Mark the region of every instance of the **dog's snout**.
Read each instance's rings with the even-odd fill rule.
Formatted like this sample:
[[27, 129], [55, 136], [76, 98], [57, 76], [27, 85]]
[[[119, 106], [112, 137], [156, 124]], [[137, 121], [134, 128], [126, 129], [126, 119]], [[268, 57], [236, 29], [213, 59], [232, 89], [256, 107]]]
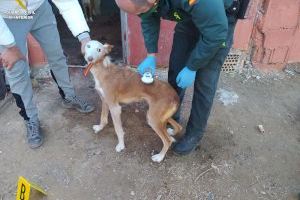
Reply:
[[93, 57], [91, 56], [90, 55], [87, 59], [89, 60], [87, 61], [91, 61], [89, 62], [93, 61]]

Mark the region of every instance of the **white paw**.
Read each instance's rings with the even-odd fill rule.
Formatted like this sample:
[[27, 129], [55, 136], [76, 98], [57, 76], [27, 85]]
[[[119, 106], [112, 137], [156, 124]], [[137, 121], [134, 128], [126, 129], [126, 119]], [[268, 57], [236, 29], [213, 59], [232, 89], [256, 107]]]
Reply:
[[116, 149], [115, 147], [116, 152], [120, 152], [125, 149], [125, 145], [121, 143], [119, 143], [116, 147]]
[[101, 131], [104, 127], [105, 126], [99, 125], [93, 125], [93, 129], [95, 134], [96, 134]]
[[175, 135], [174, 130], [173, 128], [169, 128], [168, 127], [167, 132], [170, 136], [174, 136]]
[[155, 154], [157, 155], [154, 155], [151, 157], [153, 162], [155, 162], [159, 163], [164, 159], [164, 155], [159, 154]]

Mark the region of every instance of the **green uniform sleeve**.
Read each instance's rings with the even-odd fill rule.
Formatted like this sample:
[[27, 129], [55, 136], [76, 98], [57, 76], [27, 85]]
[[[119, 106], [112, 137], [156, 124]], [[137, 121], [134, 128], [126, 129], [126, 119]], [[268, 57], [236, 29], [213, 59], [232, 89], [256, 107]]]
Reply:
[[211, 0], [200, 0], [195, 5], [191, 6], [187, 5], [186, 7], [190, 10], [187, 12], [191, 13], [193, 21], [200, 33], [200, 37], [188, 60], [186, 64], [191, 70], [195, 71], [202, 67], [208, 66], [207, 65], [216, 54], [220, 48], [225, 48], [228, 29], [228, 23], [224, 7], [223, 1]]
[[144, 35], [144, 40], [146, 48], [148, 53], [157, 53], [158, 51], [158, 43], [160, 28], [160, 17], [157, 13], [153, 13], [153, 14], [147, 17], [148, 18], [143, 18], [141, 22], [143, 37]]

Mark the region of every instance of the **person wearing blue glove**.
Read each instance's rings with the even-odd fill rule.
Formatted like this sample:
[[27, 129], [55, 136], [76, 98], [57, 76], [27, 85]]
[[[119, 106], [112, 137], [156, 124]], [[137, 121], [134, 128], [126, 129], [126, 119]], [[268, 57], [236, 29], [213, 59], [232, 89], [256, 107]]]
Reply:
[[155, 54], [148, 54], [148, 56], [139, 64], [137, 69], [139, 74], [142, 76], [144, 73], [150, 70], [151, 74], [153, 75], [155, 74], [156, 64], [156, 58]]
[[[230, 49], [232, 44], [234, 30], [240, 6], [245, 0], [143, 0], [115, 0], [117, 4], [123, 11], [138, 15], [141, 19], [142, 32], [144, 37], [145, 44], [148, 54], [154, 54], [158, 52], [158, 42], [161, 18], [177, 22], [175, 29], [171, 54], [169, 64], [168, 81], [177, 92], [182, 103], [186, 88], [191, 87], [194, 83], [194, 91], [191, 112], [184, 136], [178, 140], [172, 148], [175, 153], [182, 155], [190, 153], [195, 149], [202, 138], [206, 127], [216, 90], [221, 68]], [[147, 57], [140, 65], [138, 69], [140, 73], [144, 71], [145, 67], [154, 66], [155, 59], [151, 57]], [[173, 117], [177, 121], [179, 121], [180, 108]]]
[[178, 86], [179, 87], [184, 89], [188, 87], [192, 86], [193, 82], [195, 81], [196, 71], [191, 70], [187, 67], [186, 67], [184, 68], [183, 68], [177, 76], [176, 78], [176, 82]]

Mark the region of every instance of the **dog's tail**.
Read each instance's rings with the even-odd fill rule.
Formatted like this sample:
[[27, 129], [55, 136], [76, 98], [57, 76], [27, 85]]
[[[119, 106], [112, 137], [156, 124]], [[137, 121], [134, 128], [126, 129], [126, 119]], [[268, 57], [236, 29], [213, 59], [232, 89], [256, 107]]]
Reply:
[[[183, 127], [172, 118], [170, 118], [166, 121], [173, 127], [173, 130], [171, 134], [170, 132], [169, 134], [173, 135], [177, 135], [180, 131], [181, 133], [182, 128]], [[169, 130], [167, 131], [169, 132]]]

